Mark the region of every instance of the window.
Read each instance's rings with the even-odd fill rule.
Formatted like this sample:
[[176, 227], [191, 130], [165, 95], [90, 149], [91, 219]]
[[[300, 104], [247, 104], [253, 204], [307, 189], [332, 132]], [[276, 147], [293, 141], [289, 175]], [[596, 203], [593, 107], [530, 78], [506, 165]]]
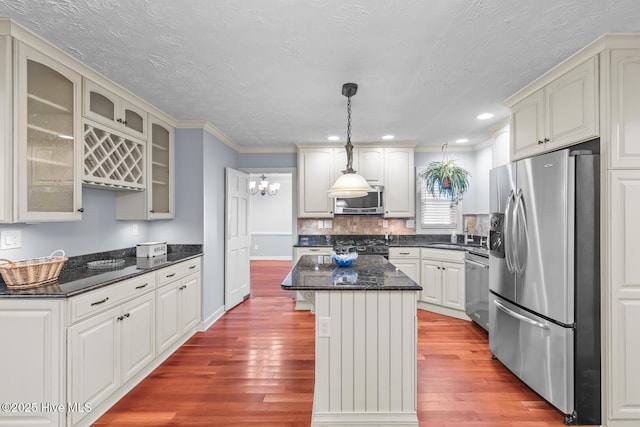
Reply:
[[417, 211], [419, 212], [418, 224], [419, 228], [424, 230], [432, 228], [443, 229], [441, 228], [454, 229], [457, 227], [458, 213], [458, 205], [453, 205], [449, 199], [444, 197], [432, 196], [427, 190], [423, 180], [419, 178], [418, 186], [419, 190], [418, 198], [419, 204]]

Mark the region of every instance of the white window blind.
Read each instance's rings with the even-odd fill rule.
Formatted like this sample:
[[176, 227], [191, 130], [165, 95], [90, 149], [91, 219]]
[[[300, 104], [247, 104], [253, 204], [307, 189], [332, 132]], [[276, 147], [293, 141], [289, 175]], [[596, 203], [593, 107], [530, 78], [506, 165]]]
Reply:
[[456, 228], [457, 224], [457, 206], [453, 205], [449, 199], [445, 197], [432, 196], [427, 190], [423, 180], [420, 180], [420, 201], [421, 199], [420, 216], [421, 226], [424, 228]]

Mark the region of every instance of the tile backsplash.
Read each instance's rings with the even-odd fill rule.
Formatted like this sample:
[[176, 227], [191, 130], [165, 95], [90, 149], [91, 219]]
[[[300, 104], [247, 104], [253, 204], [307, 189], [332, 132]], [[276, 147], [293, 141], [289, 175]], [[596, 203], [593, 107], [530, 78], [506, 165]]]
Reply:
[[[355, 234], [360, 235], [382, 235], [386, 234], [401, 235], [411, 235], [415, 234], [415, 228], [407, 227], [407, 218], [392, 218], [386, 219], [379, 216], [355, 215], [350, 216], [339, 216], [329, 219], [320, 219], [298, 218], [297, 223], [297, 230], [299, 235], [351, 235]], [[383, 221], [386, 221], [387, 228], [385, 227]], [[408, 220], [415, 221], [412, 218]], [[320, 229], [320, 222], [322, 226]]]
[[[355, 215], [350, 216], [338, 216], [329, 219], [309, 218], [298, 218], [297, 223], [297, 235], [383, 235], [387, 234], [398, 235], [416, 235], [415, 218], [392, 218], [386, 219], [379, 216]], [[483, 214], [472, 215], [463, 215], [462, 222], [462, 226], [457, 229], [463, 232], [466, 226], [470, 235], [487, 237], [489, 228], [489, 215]], [[413, 222], [413, 227], [406, 226], [408, 222]]]

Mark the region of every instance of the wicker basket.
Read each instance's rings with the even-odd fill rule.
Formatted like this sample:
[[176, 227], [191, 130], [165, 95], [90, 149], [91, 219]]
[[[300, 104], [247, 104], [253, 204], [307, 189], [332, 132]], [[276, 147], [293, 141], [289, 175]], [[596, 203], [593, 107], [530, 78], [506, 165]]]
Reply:
[[[14, 262], [6, 259], [0, 259], [0, 273], [8, 289], [23, 289], [35, 287], [57, 280], [63, 265], [67, 259], [63, 250], [56, 250], [48, 257], [44, 257], [22, 260]], [[62, 255], [55, 255], [60, 252]]]

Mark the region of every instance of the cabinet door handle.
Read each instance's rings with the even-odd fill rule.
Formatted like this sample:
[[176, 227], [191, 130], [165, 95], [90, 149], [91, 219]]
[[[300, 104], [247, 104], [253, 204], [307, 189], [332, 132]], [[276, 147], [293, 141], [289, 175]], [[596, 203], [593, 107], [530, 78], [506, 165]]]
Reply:
[[129, 314], [128, 312], [124, 314], [125, 319], [126, 318], [130, 317], [130, 312]]
[[548, 138], [544, 138], [543, 141], [545, 143], [549, 142], [550, 140]]
[[182, 285], [179, 289], [179, 290], [183, 290], [186, 289], [187, 286], [186, 285]]
[[155, 212], [152, 208], [149, 212], [151, 213], [155, 213]]
[[90, 304], [90, 306], [94, 306], [99, 305], [103, 303], [104, 303], [109, 300], [109, 297], [105, 297], [103, 300], [97, 301]]
[[120, 315], [122, 316], [118, 316], [117, 319], [118, 321], [122, 321], [124, 318], [124, 316]]
[[537, 144], [541, 145], [539, 144], [543, 144], [543, 141], [542, 140], [538, 140], [537, 143]]
[[189, 267], [189, 269], [193, 269], [196, 268], [196, 265], [193, 265]]
[[408, 255], [411, 253], [407, 252], [399, 252], [400, 255]]
[[149, 283], [144, 283], [146, 284], [140, 285], [135, 287], [135, 289], [141, 289], [145, 288], [148, 284]]
[[176, 275], [176, 273], [173, 273], [166, 275], [166, 278], [170, 278]]
[[308, 250], [311, 252], [317, 252], [321, 250], [316, 248], [312, 248]]
[[81, 208], [77, 209], [78, 212], [83, 213], [84, 212], [84, 208]]

